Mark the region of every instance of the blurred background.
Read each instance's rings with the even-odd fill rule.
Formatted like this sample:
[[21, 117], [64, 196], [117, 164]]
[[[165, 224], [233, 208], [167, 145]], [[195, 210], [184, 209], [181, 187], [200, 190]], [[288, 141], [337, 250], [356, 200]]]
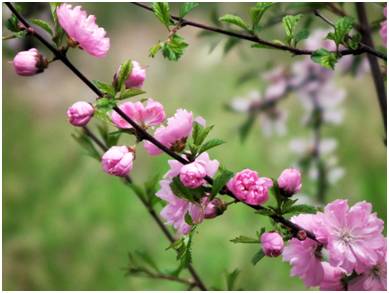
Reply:
[[[182, 285], [171, 282], [124, 276], [128, 251], [142, 250], [151, 255], [162, 268], [171, 269], [176, 268], [175, 251], [165, 249], [168, 243], [139, 201], [121, 181], [102, 172], [99, 163], [87, 156], [70, 135], [75, 131], [66, 119], [66, 109], [74, 102], [80, 100], [94, 101], [95, 95], [60, 62], [52, 63], [44, 73], [28, 78], [15, 75], [10, 62], [17, 51], [35, 46], [49, 56], [47, 50], [33, 40], [26, 41], [12, 40], [3, 43], [2, 57], [3, 93], [3, 290], [184, 290]], [[281, 107], [288, 110], [287, 135], [264, 137], [259, 125], [255, 125], [243, 145], [239, 139], [238, 128], [245, 120], [246, 116], [226, 111], [226, 106], [234, 97], [241, 96], [262, 86], [261, 76], [265, 70], [277, 65], [289, 65], [301, 59], [283, 52], [250, 48], [250, 44], [243, 42], [226, 52], [225, 47], [226, 39], [222, 37], [219, 44], [210, 52], [214, 38], [198, 37], [198, 29], [185, 27], [180, 33], [190, 45], [179, 62], [171, 62], [158, 55], [153, 59], [148, 56], [148, 49], [158, 41], [167, 38], [166, 30], [151, 13], [128, 3], [84, 3], [83, 7], [90, 13], [96, 15], [98, 24], [105, 28], [111, 40], [111, 48], [106, 59], [96, 59], [79, 50], [70, 50], [69, 58], [89, 78], [110, 82], [118, 66], [128, 58], [139, 61], [143, 66], [147, 66], [146, 95], [162, 102], [168, 115], [172, 115], [180, 107], [188, 109], [215, 125], [212, 135], [228, 142], [224, 146], [211, 150], [210, 154], [231, 170], [237, 171], [247, 167], [257, 170], [263, 175], [276, 178], [282, 170], [297, 161], [296, 155], [290, 152], [288, 144], [295, 137], [308, 136], [308, 130], [301, 125], [302, 107], [295, 95], [282, 102]], [[342, 125], [323, 128], [323, 135], [336, 138], [338, 163], [345, 171], [344, 176], [328, 190], [326, 201], [346, 197], [352, 204], [362, 199], [371, 202], [379, 217], [386, 220], [386, 149], [383, 143], [384, 132], [373, 83], [369, 73], [357, 78], [349, 75], [338, 75], [334, 82], [346, 90], [347, 96], [344, 102], [345, 116]], [[246, 206], [234, 205], [222, 217], [205, 221], [199, 228], [194, 240], [193, 252], [194, 266], [209, 287], [225, 288], [224, 274], [237, 268], [242, 271], [237, 285], [246, 290], [299, 290], [305, 288], [300, 280], [289, 276], [290, 266], [279, 259], [264, 259], [254, 267], [249, 260], [258, 249], [255, 245], [232, 244], [229, 240], [239, 235], [255, 236], [255, 231], [268, 224], [266, 218], [255, 214]], [[132, 176], [138, 183], [158, 173], [162, 175], [167, 169], [167, 156], [151, 157], [146, 155], [142, 147], [137, 148], [137, 158]], [[246, 17], [251, 4], [235, 3], [202, 3], [187, 18], [211, 24], [210, 16], [214, 10], [217, 14], [234, 13]], [[49, 19], [49, 4], [23, 4], [25, 13], [32, 17]], [[371, 21], [382, 19], [382, 4], [368, 3], [367, 7]], [[262, 37], [270, 40], [283, 37], [282, 26], [276, 25], [263, 32]], [[280, 9], [275, 9], [266, 17], [300, 8], [291, 4], [278, 4]], [[321, 21], [313, 19], [312, 27], [327, 28]], [[353, 4], [345, 4], [344, 9], [354, 16]], [[3, 5], [3, 23], [10, 15], [8, 9]], [[310, 197], [309, 184], [303, 184], [303, 193]], [[245, 80], [241, 77], [250, 70], [255, 77]], [[379, 43], [379, 37], [376, 33], [373, 38]], [[172, 11], [179, 11], [174, 3]]]

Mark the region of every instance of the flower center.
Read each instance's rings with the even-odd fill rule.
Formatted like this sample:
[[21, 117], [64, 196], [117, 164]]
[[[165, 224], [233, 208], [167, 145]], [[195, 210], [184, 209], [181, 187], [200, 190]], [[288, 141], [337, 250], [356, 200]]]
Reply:
[[348, 244], [353, 241], [354, 238], [349, 231], [346, 230], [342, 230], [340, 233], [340, 239], [346, 244]]

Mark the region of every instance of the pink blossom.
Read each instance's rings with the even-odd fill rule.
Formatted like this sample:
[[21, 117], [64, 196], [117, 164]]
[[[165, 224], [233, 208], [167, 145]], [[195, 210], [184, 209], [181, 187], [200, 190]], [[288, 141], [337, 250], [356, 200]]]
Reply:
[[142, 87], [146, 77], [146, 70], [140, 66], [140, 64], [136, 61], [132, 61], [132, 70], [130, 74], [125, 82], [126, 88], [140, 88]]
[[160, 198], [167, 201], [167, 205], [163, 209], [160, 214], [167, 224], [171, 224], [176, 230], [179, 234], [187, 234], [191, 231], [191, 227], [185, 220], [186, 214], [189, 214], [194, 224], [198, 224], [202, 222], [204, 218], [204, 213], [203, 206], [199, 203], [193, 203], [175, 196], [170, 187], [171, 179], [167, 178], [168, 179], [161, 180], [160, 183], [161, 189], [155, 194]]
[[[307, 287], [317, 286], [322, 282], [324, 275], [324, 271], [322, 263], [321, 249], [319, 243], [307, 237], [305, 240], [301, 241], [296, 238], [293, 238], [288, 241], [288, 245], [284, 249], [283, 254], [283, 260], [289, 262], [292, 267], [291, 274], [293, 276], [299, 276]], [[316, 237], [320, 239], [321, 229], [321, 216], [309, 214], [302, 214], [291, 218], [292, 222], [299, 225], [303, 228], [312, 231]]]
[[226, 206], [222, 200], [218, 198], [214, 198], [214, 199], [207, 203], [206, 204], [204, 210], [204, 217], [207, 219], [215, 218], [216, 217], [224, 212], [226, 208]]
[[263, 251], [264, 251], [265, 255], [272, 257], [276, 257], [280, 255], [281, 254], [284, 247], [284, 243], [283, 239], [279, 233], [275, 232], [266, 232], [262, 234], [260, 239]]
[[327, 247], [329, 254], [329, 263], [334, 266], [340, 266], [350, 274], [354, 269], [357, 273], [361, 273], [376, 264], [380, 257], [379, 251], [386, 244], [382, 233], [384, 224], [382, 220], [378, 218], [375, 213], [372, 213], [372, 205], [366, 202], [360, 202], [349, 208], [347, 200], [336, 200], [325, 207], [323, 217], [324, 225], [327, 235]]
[[[387, 20], [386, 20], [382, 22], [381, 21], [380, 35], [382, 39], [382, 43], [383, 41], [385, 48], [387, 45]], [[384, 15], [386, 19], [387, 16], [387, 6], [385, 6], [384, 11]]]
[[267, 201], [269, 197], [268, 194], [269, 188], [272, 187], [273, 183], [271, 179], [264, 177], [259, 177], [256, 171], [248, 169], [244, 169], [235, 175], [227, 184], [227, 186], [232, 193], [240, 200], [252, 205], [260, 205]]
[[293, 194], [298, 193], [301, 189], [302, 185], [301, 180], [301, 174], [299, 170], [294, 168], [284, 169], [283, 171], [279, 177], [277, 181], [278, 182], [278, 186], [283, 193], [288, 196], [292, 196]]
[[[170, 170], [165, 174], [164, 179], [160, 181], [160, 190], [155, 194], [168, 203], [161, 212], [161, 216], [165, 219], [167, 223], [173, 225], [179, 234], [186, 234], [190, 232], [191, 227], [185, 220], [185, 216], [187, 213], [191, 216], [193, 223], [201, 223], [205, 216], [205, 210], [209, 202], [207, 197], [205, 196], [201, 199], [199, 203], [193, 203], [177, 197], [172, 191], [170, 187], [173, 178], [179, 175], [181, 170], [185, 166], [176, 160], [169, 160]], [[220, 163], [216, 160], [210, 160], [208, 153], [205, 152], [198, 156], [194, 162], [200, 164], [204, 169], [207, 176], [213, 177], [216, 173]]]
[[15, 71], [18, 75], [25, 76], [31, 76], [38, 73], [43, 72], [47, 65], [47, 61], [40, 53], [36, 48], [32, 48], [27, 51], [21, 51], [15, 56], [13, 60], [13, 64]]
[[206, 175], [206, 171], [202, 164], [201, 164], [197, 162], [194, 162], [183, 166], [180, 171], [180, 179], [184, 186], [188, 187], [189, 188], [195, 188], [199, 187], [205, 183], [206, 182], [204, 178]]
[[338, 267], [331, 266], [328, 262], [321, 262], [322, 266], [324, 274], [323, 273], [323, 278], [320, 284], [320, 290], [323, 291], [343, 291], [344, 287], [342, 283], [342, 279], [345, 275], [345, 271], [342, 268]]
[[288, 86], [288, 81], [286, 72], [285, 68], [280, 66], [264, 74], [263, 77], [268, 83], [268, 85], [266, 89], [265, 96], [267, 100], [277, 99], [279, 98], [286, 93], [286, 90]]
[[126, 146], [114, 146], [104, 153], [101, 161], [103, 169], [108, 174], [122, 177], [127, 176], [132, 169], [133, 165], [134, 156], [134, 152]]
[[67, 113], [68, 119], [71, 124], [75, 126], [84, 126], [88, 124], [94, 113], [94, 109], [92, 105], [88, 103], [83, 101], [80, 101], [75, 103], [70, 107], [68, 108]]
[[86, 11], [82, 10], [80, 5], [72, 8], [72, 6], [64, 3], [58, 7], [56, 11], [57, 13], [59, 23], [73, 41], [78, 43], [81, 48], [91, 55], [97, 57], [104, 57], [108, 52], [110, 45], [110, 40], [106, 37], [106, 31], [102, 28], [98, 27], [95, 22], [96, 18], [94, 15], [87, 15]]
[[[120, 105], [119, 107], [124, 113], [138, 124], [146, 128], [152, 126], [156, 126], [161, 124], [165, 119], [165, 114], [163, 105], [157, 102], [152, 99], [148, 99], [145, 107], [142, 102], [126, 102]], [[113, 111], [111, 117], [114, 124], [119, 128], [132, 128], [132, 126], [117, 113], [118, 112]]]
[[[183, 109], [178, 109], [173, 117], [167, 118], [167, 126], [161, 126], [154, 132], [154, 137], [164, 145], [169, 148], [173, 148], [175, 147], [179, 150], [181, 150], [185, 144], [186, 139], [190, 134], [192, 130], [193, 118], [193, 113]], [[145, 141], [144, 146], [147, 152], [151, 155], [158, 155], [162, 153], [160, 149], [149, 141]]]
[[380, 249], [380, 258], [377, 264], [372, 267], [361, 275], [357, 277], [348, 284], [348, 290], [353, 291], [387, 291], [387, 262], [386, 255], [387, 253], [386, 244], [381, 251]]

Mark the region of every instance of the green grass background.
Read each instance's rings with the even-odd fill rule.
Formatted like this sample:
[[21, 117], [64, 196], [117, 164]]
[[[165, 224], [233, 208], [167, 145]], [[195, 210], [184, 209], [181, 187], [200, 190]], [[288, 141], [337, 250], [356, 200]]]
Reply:
[[[66, 108], [77, 100], [94, 100], [94, 94], [58, 61], [42, 74], [29, 78], [16, 76], [9, 62], [17, 50], [3, 44], [3, 290], [173, 290], [186, 289], [181, 285], [163, 281], [125, 277], [122, 269], [127, 265], [127, 252], [137, 250], [147, 251], [162, 268], [174, 268], [176, 264], [174, 251], [165, 251], [168, 243], [135, 196], [118, 179], [104, 174], [96, 161], [84, 155], [70, 135], [74, 130], [66, 121]], [[222, 107], [235, 96], [243, 95], [252, 89], [258, 88], [259, 78], [241, 85], [236, 84], [237, 77], [249, 69], [258, 69], [258, 77], [269, 60], [276, 64], [288, 64], [299, 59], [282, 52], [250, 49], [248, 43], [242, 43], [223, 58], [222, 44], [210, 55], [208, 40], [197, 38], [197, 30], [185, 27], [181, 33], [190, 44], [180, 62], [170, 62], [159, 56], [154, 59], [148, 57], [148, 48], [166, 36], [166, 32], [152, 14], [125, 3], [117, 4], [89, 3], [84, 6], [97, 17], [98, 23], [106, 28], [111, 39], [111, 49], [107, 58], [98, 60], [79, 50], [70, 53], [70, 58], [89, 78], [110, 81], [117, 66], [128, 57], [148, 66], [145, 88], [147, 95], [162, 102], [170, 116], [179, 107], [189, 109], [216, 125], [211, 135], [229, 142], [225, 145], [209, 152], [231, 170], [252, 168], [267, 176], [275, 177], [297, 159], [288, 151], [287, 144], [292, 137], [309, 135], [299, 122], [303, 111], [294, 95], [281, 105], [289, 110], [288, 136], [267, 138], [261, 134], [260, 127], [256, 125], [245, 144], [240, 144], [237, 128], [245, 120], [243, 116], [227, 112]], [[324, 135], [338, 139], [337, 155], [340, 163], [346, 170], [346, 176], [329, 190], [327, 201], [347, 197], [352, 204], [363, 199], [372, 202], [375, 210], [381, 218], [386, 219], [386, 149], [382, 142], [382, 124], [371, 77], [367, 75], [358, 80], [348, 76], [336, 78], [336, 84], [347, 89], [347, 98], [344, 104], [346, 115], [343, 125], [324, 128]], [[225, 288], [224, 273], [237, 268], [242, 270], [238, 285], [247, 290], [297, 290], [305, 288], [298, 278], [289, 277], [289, 266], [278, 259], [263, 259], [255, 268], [249, 261], [258, 248], [254, 245], [237, 245], [228, 241], [238, 235], [252, 235], [268, 222], [266, 218], [256, 215], [247, 207], [235, 204], [221, 217], [202, 223], [194, 240], [193, 253], [194, 265], [207, 285]], [[132, 176], [140, 183], [156, 173], [163, 174], [167, 169], [166, 156], [148, 157], [140, 145]], [[248, 7], [245, 3], [218, 4], [220, 14], [228, 12], [244, 14]], [[204, 4], [190, 17], [207, 23], [210, 9], [215, 4]], [[263, 35], [266, 39], [282, 38], [282, 28], [276, 27]], [[381, 8], [375, 4], [369, 4], [369, 16], [373, 19], [381, 18]], [[45, 15], [49, 9], [43, 5], [37, 11]], [[9, 14], [3, 6], [3, 17]]]

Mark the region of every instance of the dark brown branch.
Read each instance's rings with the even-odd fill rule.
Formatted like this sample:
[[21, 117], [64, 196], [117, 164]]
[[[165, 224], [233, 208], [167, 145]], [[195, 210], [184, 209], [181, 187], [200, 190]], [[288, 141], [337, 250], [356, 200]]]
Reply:
[[[267, 41], [262, 39], [255, 35], [249, 35], [230, 31], [219, 28], [206, 25], [192, 21], [187, 20], [176, 16], [171, 15], [171, 19], [176, 21], [180, 21], [182, 27], [186, 26], [190, 26], [217, 33], [249, 41], [272, 48], [293, 53], [295, 55], [312, 55], [313, 51], [309, 50], [295, 48], [280, 44]], [[373, 50], [368, 51], [365, 47], [361, 47], [354, 50], [350, 49], [345, 49], [333, 53], [337, 53], [341, 56], [350, 55], [359, 55], [365, 53], [372, 54], [384, 60], [388, 59], [385, 55], [380, 52]], [[152, 8], [144, 4], [137, 2], [131, 2], [131, 3], [149, 11], [153, 11]]]
[[[386, 140], [387, 120], [387, 101], [385, 85], [383, 76], [380, 69], [377, 58], [373, 55], [369, 54], [367, 55], [370, 66], [371, 71], [375, 86], [379, 104], [384, 125], [385, 131], [385, 138]], [[368, 21], [364, 3], [360, 2], [355, 4], [358, 16], [359, 22], [363, 30], [362, 35], [362, 41], [372, 48], [374, 48], [374, 44], [371, 35], [371, 30]]]
[[[26, 28], [30, 30], [33, 35], [52, 51], [57, 58], [61, 61], [92, 90], [100, 97], [103, 97], [103, 93], [73, 65], [62, 52], [56, 49], [37, 32], [35, 31], [18, 11], [13, 7], [11, 3], [5, 2], [7, 6], [23, 24]], [[164, 152], [170, 156], [183, 164], [188, 164], [190, 161], [182, 157], [165, 146], [146, 131], [116, 106], [112, 109], [116, 112], [135, 129], [138, 138], [148, 140]], [[308, 237], [317, 241], [315, 235], [311, 232], [304, 229], [279, 215], [270, 215], [271, 218], [289, 228], [294, 236], [301, 230], [305, 231]], [[237, 199], [231, 191], [230, 192], [225, 185], [221, 191], [221, 194], [225, 194], [235, 199]], [[262, 210], [263, 206], [255, 206], [242, 202], [244, 204], [256, 210]], [[205, 179], [209, 184], [213, 185], [213, 179], [207, 176]]]

